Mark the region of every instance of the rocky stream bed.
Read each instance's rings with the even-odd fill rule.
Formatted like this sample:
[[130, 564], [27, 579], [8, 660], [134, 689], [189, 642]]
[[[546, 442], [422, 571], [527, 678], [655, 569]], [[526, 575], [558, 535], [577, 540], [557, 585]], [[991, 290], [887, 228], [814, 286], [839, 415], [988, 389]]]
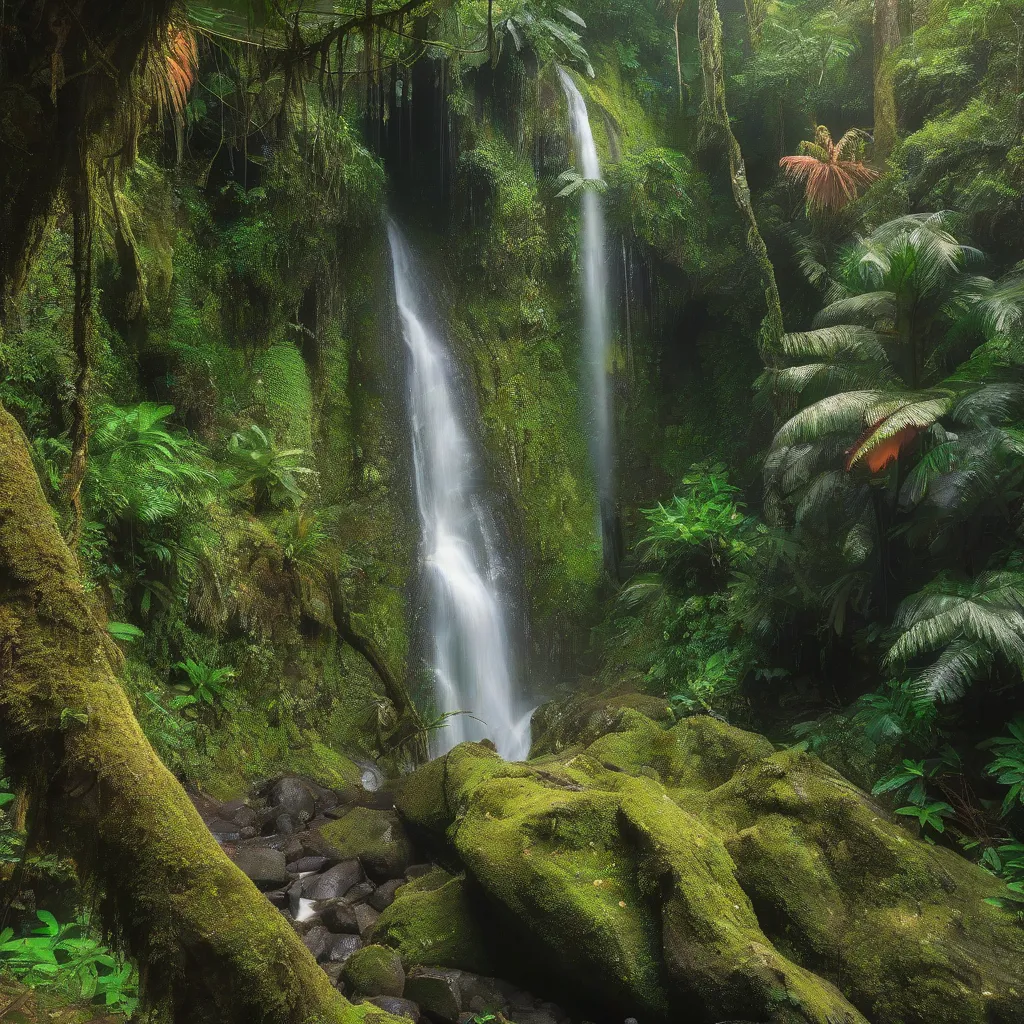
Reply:
[[372, 766], [366, 766], [361, 785], [333, 791], [304, 776], [286, 776], [255, 786], [250, 797], [220, 804], [195, 794], [192, 798], [211, 831], [239, 867], [290, 922], [333, 983], [349, 999], [369, 1002], [392, 1015], [418, 1020], [458, 1024], [498, 1014], [519, 1024], [568, 1024], [569, 1016], [556, 1004], [539, 999], [508, 981], [454, 968], [404, 962], [399, 953], [388, 944], [397, 915], [387, 913], [400, 894], [415, 901], [415, 894], [429, 893], [449, 883], [453, 877], [436, 864], [417, 860], [417, 853], [395, 809], [393, 793]]
[[917, 840], [882, 807], [814, 757], [706, 717], [675, 721], [649, 697], [619, 697], [550, 708], [535, 721], [535, 758], [528, 763], [504, 763], [487, 743], [466, 743], [403, 779], [386, 781], [368, 769], [363, 785], [330, 791], [303, 777], [280, 778], [257, 786], [248, 799], [222, 805], [195, 798], [204, 820], [240, 868], [291, 923], [333, 982], [347, 997], [414, 1020], [456, 1024], [497, 1013], [517, 1024], [562, 1024], [570, 1019], [602, 1022], [810, 1022], [821, 1024], [1016, 1024], [1024, 1019], [1024, 934], [1011, 915], [987, 902], [1001, 891], [999, 882], [953, 852]]

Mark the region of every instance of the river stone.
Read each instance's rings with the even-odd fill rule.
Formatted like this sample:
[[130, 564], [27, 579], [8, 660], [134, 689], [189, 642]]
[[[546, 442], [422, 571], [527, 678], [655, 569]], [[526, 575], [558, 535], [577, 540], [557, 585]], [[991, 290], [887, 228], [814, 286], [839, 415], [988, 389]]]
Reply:
[[405, 985], [405, 972], [399, 955], [393, 950], [381, 945], [368, 945], [353, 954], [346, 963], [343, 975], [345, 983], [353, 993], [368, 996], [387, 996], [402, 997]]
[[405, 876], [410, 881], [421, 877], [427, 875], [435, 869], [433, 863], [420, 863], [411, 865], [406, 869]]
[[251, 807], [245, 804], [241, 804], [234, 812], [230, 819], [242, 829], [256, 826], [258, 819], [256, 811]]
[[[458, 979], [461, 1006], [464, 1011], [479, 1015], [501, 1012], [505, 1014], [511, 1004], [516, 1003], [517, 1010], [531, 1002], [530, 997], [507, 982], [494, 978], [466, 972], [459, 972]], [[519, 1016], [512, 1018], [519, 1024]]]
[[288, 907], [293, 915], [297, 915], [300, 907], [300, 900], [302, 897], [302, 881], [296, 878], [286, 889], [288, 900]]
[[381, 1010], [394, 1016], [405, 1017], [415, 1021], [420, 1018], [420, 1007], [415, 1003], [407, 999], [390, 996], [375, 996], [366, 1000]]
[[277, 816], [274, 823], [274, 829], [277, 834], [286, 836], [292, 834], [296, 831], [296, 826], [295, 821], [291, 815], [286, 812]]
[[283, 838], [281, 848], [285, 855], [288, 863], [294, 862], [304, 856], [306, 853], [301, 837], [292, 836]]
[[341, 979], [341, 975], [345, 964], [328, 962], [321, 965], [322, 969], [328, 977], [332, 985], [340, 989], [344, 987]]
[[357, 920], [354, 906], [344, 898], [338, 898], [318, 904], [318, 914], [325, 925], [332, 933], [345, 933], [358, 934], [360, 930]]
[[398, 889], [408, 883], [403, 879], [393, 879], [384, 882], [371, 894], [367, 898], [366, 902], [376, 911], [381, 912], [393, 903]]
[[376, 887], [368, 880], [364, 880], [351, 888], [346, 892], [345, 897], [353, 906], [366, 901], [373, 893]]
[[310, 872], [319, 872], [323, 870], [327, 867], [327, 859], [322, 856], [304, 856], [295, 861], [288, 864], [287, 867], [290, 872], [298, 874]]
[[286, 867], [285, 857], [282, 851], [261, 847], [237, 848], [235, 855], [235, 864], [245, 874], [262, 890], [274, 890], [288, 884], [290, 877]]
[[310, 787], [296, 777], [286, 777], [279, 780], [273, 787], [270, 794], [270, 804], [279, 809], [278, 813], [288, 814], [294, 821], [303, 824], [311, 820], [315, 815], [315, 799]]
[[367, 938], [372, 931], [380, 915], [379, 913], [366, 903], [361, 903], [354, 906], [354, 911], [360, 934], [363, 938]]
[[426, 967], [416, 967], [407, 975], [404, 993], [405, 997], [418, 1004], [423, 1011], [449, 1022], [457, 1022], [461, 1011], [460, 980], [460, 972], [454, 970]]
[[332, 963], [345, 963], [351, 955], [363, 947], [363, 940], [357, 935], [351, 934], [335, 935], [328, 951], [328, 960]]
[[265, 893], [266, 898], [270, 901], [272, 905], [279, 909], [283, 910], [289, 907], [290, 900], [287, 891], [282, 889], [270, 891]]
[[333, 947], [334, 937], [323, 925], [314, 925], [302, 938], [303, 943], [313, 956], [319, 961], [326, 961]]
[[359, 861], [354, 859], [343, 861], [323, 873], [304, 879], [302, 889], [304, 897], [315, 900], [330, 900], [343, 896], [362, 879], [363, 873]]
[[240, 827], [233, 822], [225, 820], [221, 818], [214, 818], [207, 823], [208, 830], [221, 842], [236, 840], [240, 838]]

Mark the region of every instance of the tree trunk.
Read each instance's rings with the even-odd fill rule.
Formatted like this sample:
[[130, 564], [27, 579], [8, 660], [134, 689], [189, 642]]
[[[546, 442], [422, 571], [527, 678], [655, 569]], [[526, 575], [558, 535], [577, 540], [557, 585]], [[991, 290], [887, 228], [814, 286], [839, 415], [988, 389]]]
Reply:
[[674, 23], [674, 35], [676, 62], [678, 85], [679, 107], [681, 114], [685, 108], [684, 89], [684, 84], [681, 60], [681, 53], [679, 23], [683, 5], [681, 3], [677, 6]]
[[268, 1024], [357, 1021], [360, 1015], [337, 993], [289, 924], [222, 852], [183, 791], [144, 737], [115, 675], [116, 646], [95, 621], [70, 552], [60, 536], [29, 457], [25, 437], [13, 417], [0, 408], [0, 736], [10, 774], [38, 799], [48, 833], [98, 880], [105, 898], [104, 919], [118, 928], [141, 965], [146, 998], [169, 1007], [175, 1022], [264, 1022]]
[[763, 359], [768, 363], [774, 358], [783, 330], [781, 304], [773, 266], [754, 213], [741, 150], [731, 128], [726, 102], [722, 48], [722, 29], [716, 0], [700, 0], [698, 11], [698, 36], [704, 91], [704, 117], [725, 146], [734, 201], [748, 224], [747, 245], [760, 271], [767, 310], [761, 326], [759, 346]]
[[887, 57], [901, 43], [900, 14], [899, 0], [874, 0], [873, 13], [874, 103], [874, 158], [877, 163], [884, 164], [894, 146], [897, 134], [895, 94], [891, 68]]
[[93, 213], [92, 184], [93, 172], [83, 129], [75, 137], [75, 166], [70, 177], [70, 200], [73, 224], [73, 261], [74, 283], [73, 339], [77, 368], [74, 393], [71, 405], [72, 422], [70, 432], [71, 454], [69, 466], [62, 483], [62, 491], [71, 513], [69, 544], [75, 551], [81, 536], [82, 515], [81, 492], [87, 466], [89, 433], [88, 404], [92, 362], [93, 307], [92, 238]]
[[339, 639], [347, 643], [367, 661], [382, 684], [387, 698], [395, 707], [402, 723], [399, 733], [409, 747], [413, 759], [418, 763], [426, 760], [426, 730], [407, 688], [392, 672], [384, 656], [372, 638], [363, 635], [352, 625], [351, 616], [340, 580], [332, 573], [329, 582], [333, 618]]

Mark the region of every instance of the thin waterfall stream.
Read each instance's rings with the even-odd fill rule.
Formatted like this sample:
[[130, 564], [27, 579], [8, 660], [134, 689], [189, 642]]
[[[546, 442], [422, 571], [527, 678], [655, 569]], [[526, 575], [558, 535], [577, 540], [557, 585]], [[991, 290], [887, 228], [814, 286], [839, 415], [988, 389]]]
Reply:
[[450, 352], [429, 324], [422, 299], [424, 284], [417, 276], [409, 247], [396, 224], [388, 224], [396, 297], [408, 359], [408, 408], [412, 437], [415, 489], [421, 525], [424, 568], [427, 577], [433, 672], [438, 710], [449, 718], [431, 737], [431, 753], [437, 756], [466, 740], [492, 739], [501, 755], [508, 760], [524, 760], [530, 747], [529, 713], [523, 714], [516, 699], [495, 529], [479, 489], [476, 455], [462, 418]]
[[[588, 439], [598, 494], [602, 540], [605, 564], [610, 570], [615, 571], [618, 549], [615, 504], [613, 421], [608, 376], [611, 336], [608, 296], [609, 284], [605, 257], [606, 235], [601, 196], [588, 186], [582, 195], [581, 253], [583, 265], [582, 282], [584, 313], [583, 331], [590, 426]], [[568, 102], [572, 132], [576, 143], [580, 176], [589, 182], [602, 180], [600, 163], [585, 100], [572, 78], [563, 68], [557, 70]]]

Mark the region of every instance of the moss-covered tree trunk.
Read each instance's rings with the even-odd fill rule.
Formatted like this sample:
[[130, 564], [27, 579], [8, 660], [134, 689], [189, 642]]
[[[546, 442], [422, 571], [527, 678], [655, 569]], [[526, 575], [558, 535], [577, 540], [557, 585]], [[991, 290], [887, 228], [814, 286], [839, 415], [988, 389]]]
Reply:
[[0, 412], [0, 738], [11, 774], [37, 795], [48, 833], [98, 882], [105, 901], [105, 919], [122, 932], [132, 953], [140, 959], [147, 996], [169, 1006], [176, 1021], [263, 1022], [278, 1024], [356, 1020], [360, 1014], [340, 997], [287, 922], [222, 852], [181, 788], [144, 738], [114, 672], [117, 650], [96, 621], [75, 566], [40, 487], [19, 425], [5, 410]]
[[899, 0], [874, 0], [873, 8], [874, 120], [874, 158], [880, 165], [887, 159], [896, 141], [897, 129], [897, 119], [895, 89], [888, 55], [901, 43], [900, 8]]
[[742, 153], [731, 127], [726, 103], [722, 41], [722, 28], [716, 0], [700, 0], [698, 11], [698, 36], [704, 91], [704, 117], [707, 124], [720, 139], [726, 149], [733, 199], [748, 225], [747, 244], [760, 272], [766, 303], [766, 314], [762, 322], [759, 342], [762, 358], [770, 362], [783, 332], [783, 322], [780, 298], [773, 267], [753, 209]]

